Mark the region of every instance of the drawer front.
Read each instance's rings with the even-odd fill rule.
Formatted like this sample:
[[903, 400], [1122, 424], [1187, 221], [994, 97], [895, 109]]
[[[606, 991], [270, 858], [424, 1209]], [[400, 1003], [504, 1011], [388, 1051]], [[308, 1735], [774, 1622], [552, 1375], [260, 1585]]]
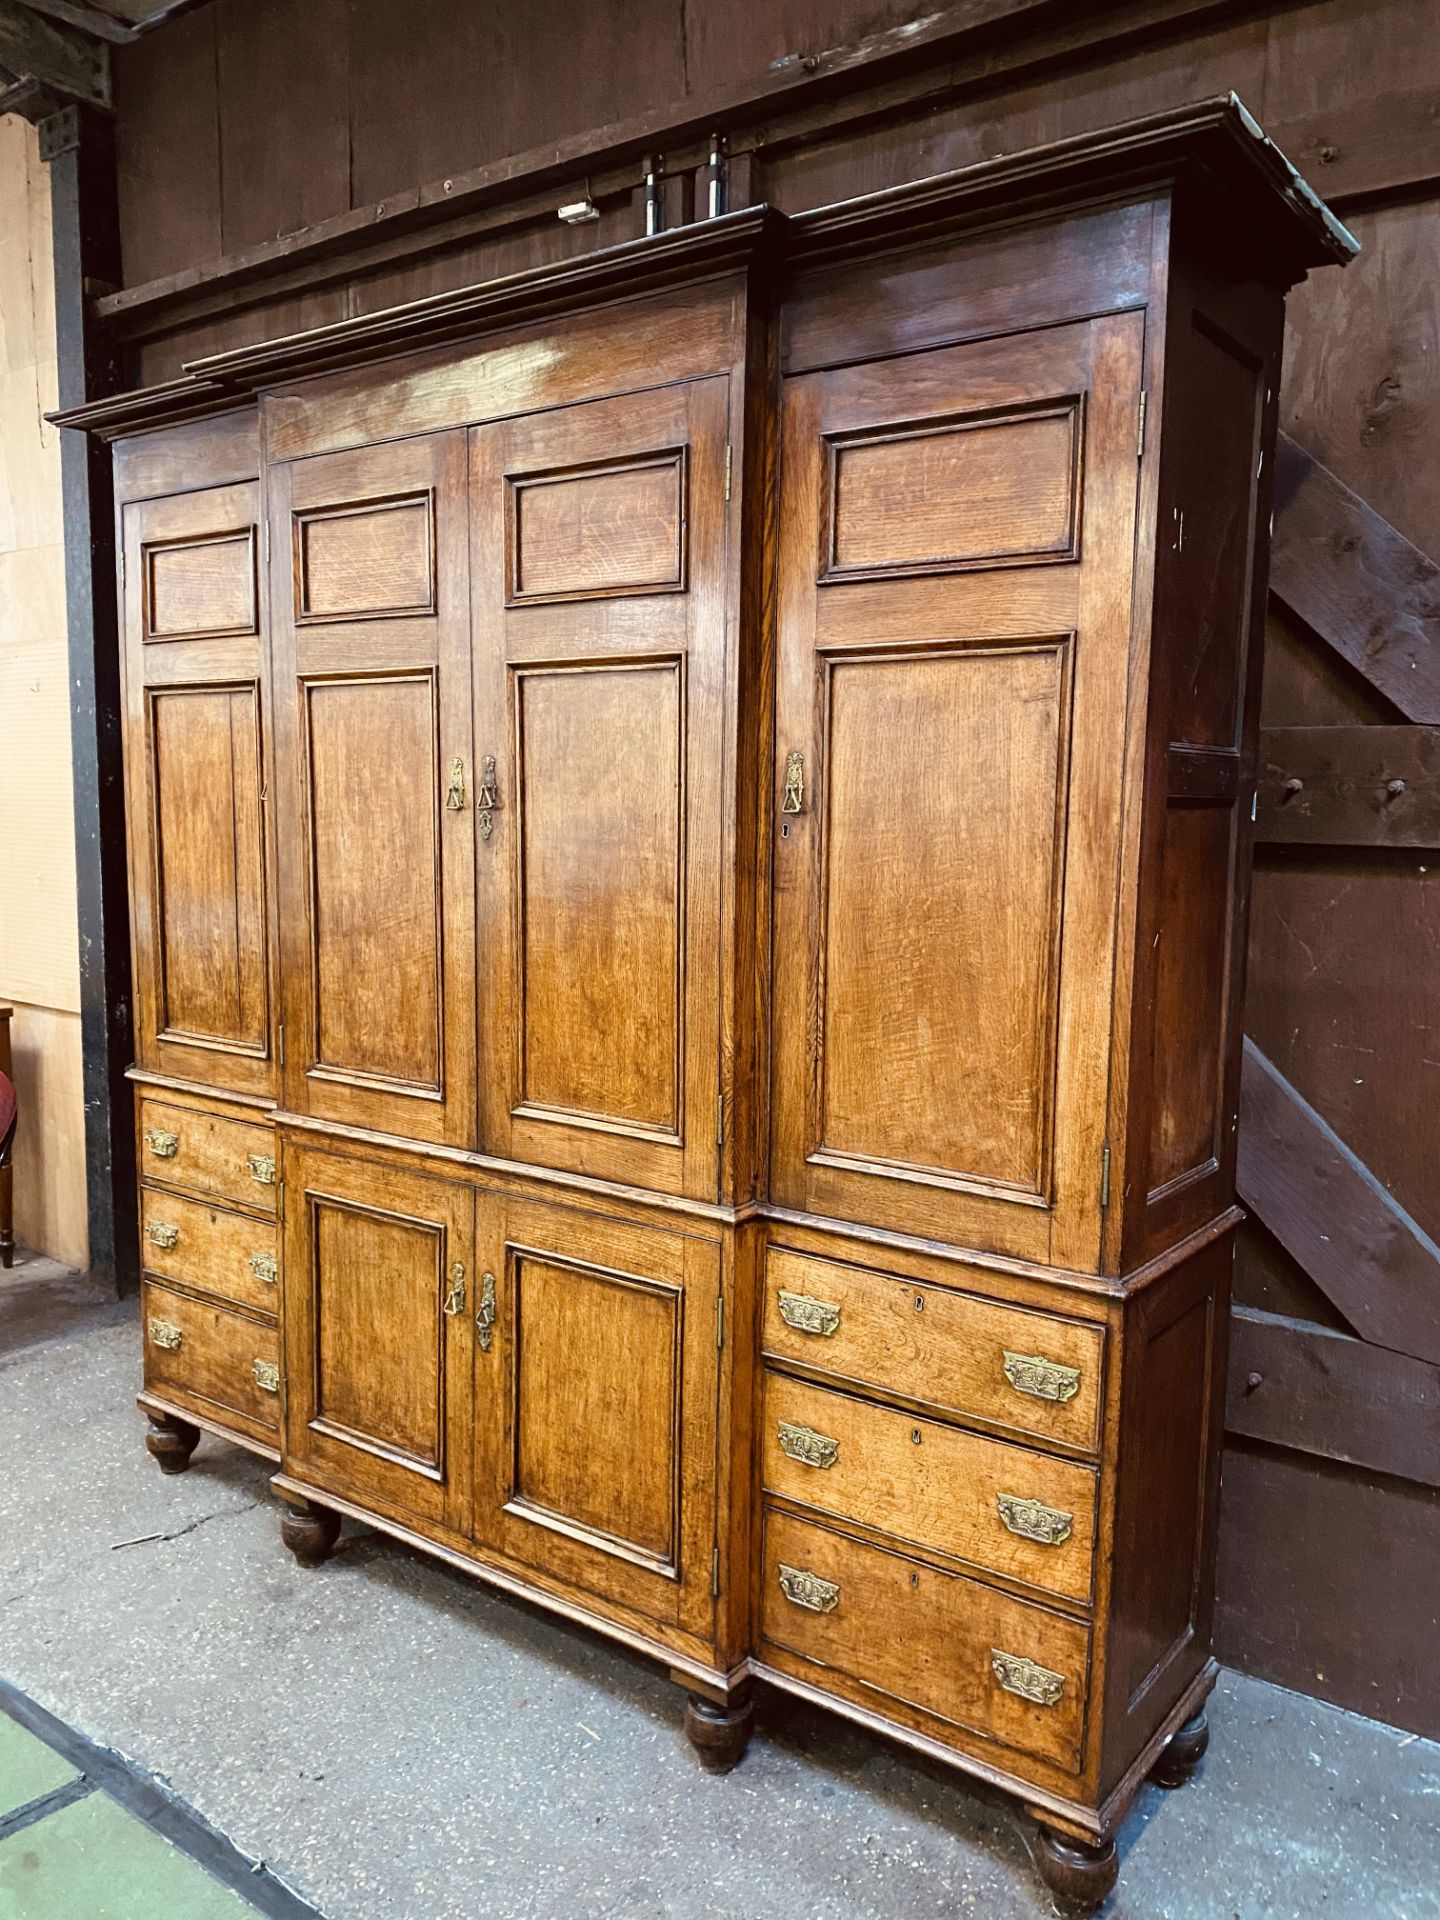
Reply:
[[1097, 1446], [1104, 1329], [853, 1266], [772, 1247], [767, 1256], [763, 1345], [767, 1354], [954, 1412], [979, 1417], [1019, 1432], [1087, 1449]]
[[278, 1298], [277, 1234], [274, 1223], [147, 1187], [141, 1193], [141, 1249], [143, 1266], [148, 1271], [267, 1314], [276, 1314]]
[[279, 1352], [277, 1328], [217, 1306], [180, 1295], [147, 1280], [141, 1294], [146, 1388], [223, 1422], [229, 1419], [246, 1431], [278, 1436], [279, 1416]]
[[273, 1127], [242, 1123], [201, 1109], [148, 1098], [141, 1101], [140, 1126], [141, 1173], [146, 1179], [189, 1188], [274, 1214], [277, 1144]]
[[[941, 1721], [1077, 1772], [1081, 1760], [1088, 1675], [1089, 1630], [1034, 1604], [1012, 1598], [965, 1577], [936, 1571], [901, 1555], [857, 1542], [821, 1526], [770, 1509], [765, 1516], [762, 1631], [766, 1643], [928, 1713]], [[824, 1672], [810, 1676], [823, 1688]]]
[[769, 1491], [827, 1513], [855, 1521], [1071, 1599], [1088, 1603], [1091, 1593], [1097, 1478], [1095, 1470], [771, 1373], [766, 1377], [762, 1437], [765, 1486]]

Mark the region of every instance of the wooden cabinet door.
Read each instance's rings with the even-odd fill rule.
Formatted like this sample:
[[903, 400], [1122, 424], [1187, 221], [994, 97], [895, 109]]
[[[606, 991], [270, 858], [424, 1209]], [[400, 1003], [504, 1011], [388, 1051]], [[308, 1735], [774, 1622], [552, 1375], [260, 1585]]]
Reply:
[[284, 1149], [285, 1211], [285, 1459], [301, 1478], [406, 1515], [464, 1530], [470, 1505], [470, 1357], [474, 1334], [468, 1310], [473, 1276], [474, 1196], [472, 1188], [357, 1158], [287, 1143]]
[[714, 1197], [717, 1178], [721, 809], [726, 529], [725, 474], [727, 380], [717, 378], [485, 426], [471, 436], [472, 587], [475, 609], [477, 795], [482, 1146], [505, 1157], [662, 1190]]
[[705, 1636], [712, 1622], [711, 1570], [715, 1541], [715, 1454], [720, 1250], [717, 1243], [617, 1220], [585, 1209], [481, 1193], [478, 1203], [478, 1315], [475, 1360], [476, 1453], [474, 1534], [478, 1541], [567, 1588], [664, 1624]]
[[1098, 1253], [1129, 655], [1143, 318], [1130, 314], [790, 379], [784, 396], [775, 867], [773, 1192], [781, 1204], [1021, 1256], [1089, 1263]]
[[282, 916], [281, 968], [287, 1105], [296, 1111], [422, 1140], [468, 1145], [474, 1136], [473, 896], [465, 445], [457, 432], [303, 460], [271, 470], [272, 589], [280, 801], [278, 815]]
[[136, 1054], [141, 1065], [223, 1090], [260, 1095], [274, 1092], [267, 830], [265, 816], [267, 733], [262, 596], [258, 592], [258, 486], [246, 483], [126, 505], [122, 514], [127, 803], [134, 937]]

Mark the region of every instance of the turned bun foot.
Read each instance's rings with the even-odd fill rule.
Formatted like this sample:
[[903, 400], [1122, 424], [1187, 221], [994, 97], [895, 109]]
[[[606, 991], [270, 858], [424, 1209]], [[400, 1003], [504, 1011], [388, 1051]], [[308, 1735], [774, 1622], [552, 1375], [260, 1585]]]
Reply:
[[1118, 1853], [1112, 1837], [1099, 1844], [1089, 1844], [1041, 1823], [1036, 1830], [1034, 1858], [1038, 1873], [1057, 1900], [1074, 1911], [1093, 1912], [1101, 1906], [1115, 1886], [1118, 1878]]
[[174, 1415], [146, 1412], [150, 1428], [145, 1437], [146, 1448], [163, 1473], [170, 1475], [182, 1473], [187, 1469], [200, 1438], [200, 1428]]
[[1151, 1777], [1158, 1786], [1167, 1789], [1178, 1789], [1192, 1777], [1209, 1744], [1208, 1714], [1202, 1710], [1181, 1726], [1169, 1740], [1154, 1764]]
[[301, 1567], [316, 1568], [327, 1559], [339, 1535], [341, 1524], [339, 1514], [307, 1501], [303, 1506], [287, 1506], [281, 1521], [281, 1532], [284, 1543]]
[[746, 1695], [723, 1706], [697, 1694], [690, 1694], [687, 1699], [684, 1724], [685, 1732], [703, 1768], [712, 1773], [726, 1773], [733, 1769], [744, 1754], [751, 1732], [754, 1711], [752, 1699]]

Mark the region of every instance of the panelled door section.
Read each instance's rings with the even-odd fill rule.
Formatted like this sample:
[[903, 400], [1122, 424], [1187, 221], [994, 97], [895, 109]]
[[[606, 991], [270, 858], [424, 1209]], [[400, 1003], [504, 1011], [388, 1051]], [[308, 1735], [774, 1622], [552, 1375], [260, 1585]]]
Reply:
[[507, 1158], [713, 1198], [717, 1179], [722, 711], [725, 642], [725, 460], [728, 381], [718, 378], [481, 427], [471, 434], [472, 588], [475, 616], [480, 1032], [492, 1037], [481, 1064], [481, 1144]]
[[509, 1559], [575, 1591], [693, 1635], [708, 1635], [712, 1614], [718, 1317], [722, 1254], [716, 1242], [672, 1231], [637, 1226], [576, 1208], [481, 1193], [478, 1199], [475, 1537]]
[[258, 574], [258, 485], [246, 483], [131, 504], [123, 509], [124, 640], [127, 718], [127, 795], [134, 907], [136, 1050], [141, 1065], [219, 1089], [254, 1094], [273, 1093], [268, 836], [265, 815], [267, 736], [263, 611]]
[[286, 1103], [296, 1111], [423, 1140], [469, 1145], [474, 1137], [473, 836], [464, 435], [452, 433], [300, 461], [272, 469], [272, 587], [280, 773], [281, 958]]
[[1089, 1263], [1098, 1253], [1112, 944], [1125, 722], [1143, 319], [1127, 315], [794, 378], [785, 390], [777, 717], [774, 1194], [783, 1205], [1019, 1255]]
[[288, 1145], [285, 1150], [285, 1460], [300, 1477], [397, 1512], [464, 1530], [470, 1504], [470, 1302], [473, 1289], [474, 1193], [466, 1186], [331, 1153]]

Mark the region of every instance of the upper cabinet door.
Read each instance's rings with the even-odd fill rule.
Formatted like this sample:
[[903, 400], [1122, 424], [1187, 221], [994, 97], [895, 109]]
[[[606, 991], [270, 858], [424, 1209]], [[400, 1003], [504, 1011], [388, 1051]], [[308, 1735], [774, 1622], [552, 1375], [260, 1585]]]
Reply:
[[472, 587], [475, 611], [477, 797], [482, 1147], [505, 1157], [676, 1193], [716, 1194], [726, 530], [725, 461], [728, 381], [716, 378], [486, 426], [471, 433]]
[[258, 579], [258, 486], [250, 483], [132, 504], [122, 510], [127, 790], [134, 934], [136, 1050], [141, 1065], [229, 1092], [273, 1094], [268, 836], [264, 808], [267, 724], [263, 666], [263, 602]]
[[452, 433], [300, 461], [271, 470], [272, 608], [277, 717], [285, 1104], [297, 1111], [422, 1140], [468, 1145], [474, 1136], [473, 853], [464, 435]]
[[1020, 1256], [1088, 1264], [1098, 1253], [1127, 692], [1143, 319], [1131, 314], [791, 379], [784, 399], [776, 763], [773, 1194], [782, 1205]]

